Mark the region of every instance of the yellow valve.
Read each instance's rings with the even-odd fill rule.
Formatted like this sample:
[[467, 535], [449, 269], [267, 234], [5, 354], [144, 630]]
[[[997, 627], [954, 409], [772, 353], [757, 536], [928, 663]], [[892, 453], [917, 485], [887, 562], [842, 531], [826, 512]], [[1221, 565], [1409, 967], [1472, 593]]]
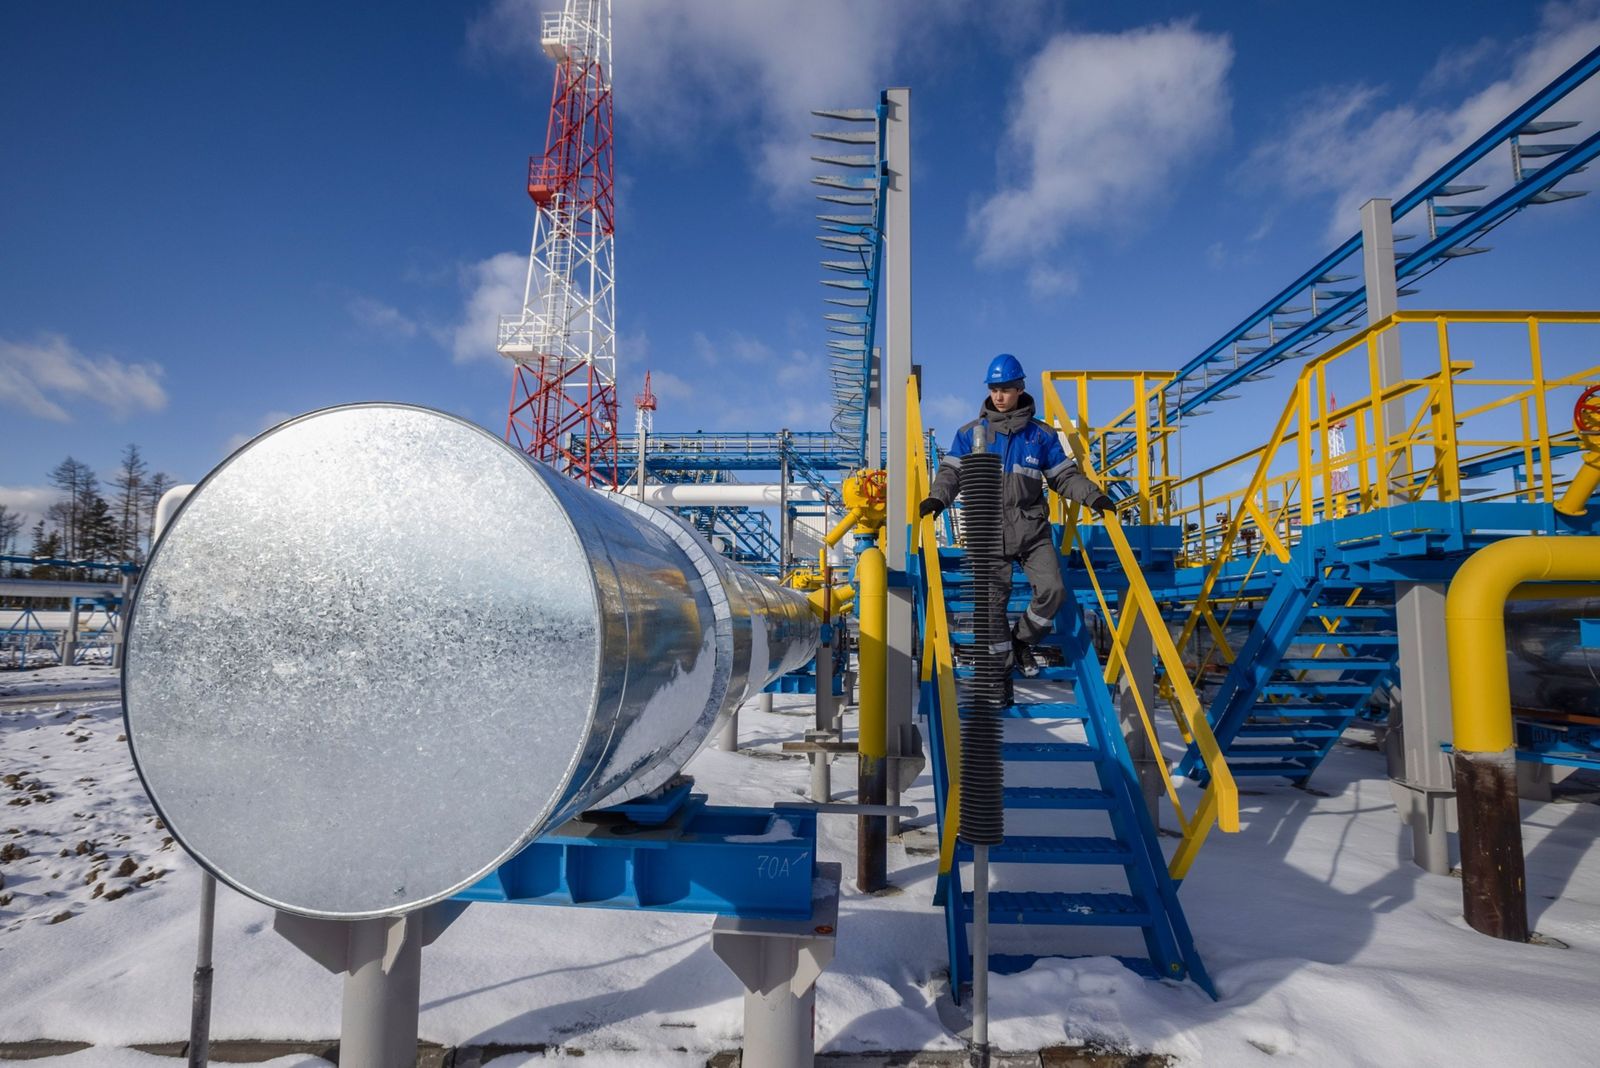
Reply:
[[843, 485], [843, 495], [850, 512], [846, 519], [855, 518], [855, 533], [866, 534], [876, 534], [886, 522], [888, 479], [884, 470], [861, 470], [846, 479]]
[[804, 592], [822, 589], [823, 584], [823, 577], [818, 571], [807, 568], [797, 568], [788, 575], [783, 583], [789, 587]]

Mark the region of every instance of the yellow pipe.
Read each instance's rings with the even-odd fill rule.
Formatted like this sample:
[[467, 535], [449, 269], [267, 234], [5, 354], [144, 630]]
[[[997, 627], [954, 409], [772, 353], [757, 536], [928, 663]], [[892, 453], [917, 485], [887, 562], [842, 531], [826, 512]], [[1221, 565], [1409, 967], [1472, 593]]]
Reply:
[[857, 567], [859, 634], [859, 699], [858, 704], [859, 726], [858, 752], [861, 757], [880, 760], [887, 756], [886, 698], [887, 662], [887, 620], [888, 588], [886, 559], [881, 549], [874, 544], [866, 547], [859, 553]]
[[827, 546], [831, 547], [837, 544], [862, 518], [862, 509], [853, 507], [825, 537], [825, 542]]
[[[841, 615], [848, 611], [855, 596], [855, 589], [846, 583], [831, 587], [831, 615]], [[811, 591], [807, 594], [807, 599], [815, 613], [826, 621], [830, 616], [829, 589], [824, 588]]]
[[1540, 581], [1577, 582], [1600, 580], [1600, 537], [1532, 535], [1507, 539], [1490, 545], [1472, 555], [1451, 581], [1446, 599], [1445, 614], [1453, 711], [1454, 747], [1459, 751], [1489, 753], [1508, 751], [1513, 745], [1504, 617], [1505, 604], [1520, 584]]
[[1582, 464], [1559, 502], [1554, 505], [1557, 512], [1573, 517], [1582, 517], [1587, 513], [1590, 499], [1600, 485], [1600, 449], [1590, 448], [1585, 454]]

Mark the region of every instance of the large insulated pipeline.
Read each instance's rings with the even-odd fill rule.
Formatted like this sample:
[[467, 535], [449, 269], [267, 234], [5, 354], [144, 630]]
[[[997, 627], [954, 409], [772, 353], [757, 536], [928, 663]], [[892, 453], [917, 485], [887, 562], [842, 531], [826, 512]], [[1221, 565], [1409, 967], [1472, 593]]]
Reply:
[[312, 917], [355, 919], [403, 914], [462, 890], [572, 815], [659, 789], [697, 752], [719, 716], [815, 655], [819, 624], [804, 598], [731, 565], [673, 517], [629, 500], [609, 500], [554, 473], [471, 423], [434, 411], [393, 403], [332, 408], [292, 420], [256, 438], [213, 471], [189, 497], [155, 548], [131, 611], [122, 687], [128, 738], [140, 776], [170, 832], [205, 868], [238, 890], [280, 909]]
[[1011, 571], [1003, 551], [1002, 499], [1003, 489], [1001, 456], [985, 451], [980, 440], [977, 450], [962, 458], [958, 487], [964, 506], [965, 557], [974, 606], [974, 675], [968, 690], [967, 710], [960, 726], [961, 743], [959, 836], [973, 846], [973, 1049], [981, 1064], [988, 1061], [988, 849], [1004, 839], [1002, 743], [1003, 735], [1002, 711], [1008, 703], [1010, 642], [1006, 611]]

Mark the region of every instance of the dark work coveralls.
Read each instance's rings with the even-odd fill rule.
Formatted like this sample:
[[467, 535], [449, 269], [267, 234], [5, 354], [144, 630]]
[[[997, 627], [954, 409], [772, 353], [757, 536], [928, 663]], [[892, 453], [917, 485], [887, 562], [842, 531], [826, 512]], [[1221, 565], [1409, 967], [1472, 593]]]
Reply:
[[1065, 497], [1087, 505], [1101, 496], [1103, 490], [1079, 471], [1062, 447], [1056, 432], [1035, 418], [1035, 400], [1025, 391], [1014, 409], [1000, 414], [986, 397], [978, 418], [960, 428], [933, 481], [929, 494], [949, 506], [958, 497], [961, 460], [975, 450], [975, 436], [987, 442], [984, 450], [1001, 455], [1003, 471], [1003, 574], [996, 593], [1003, 607], [1010, 591], [1012, 561], [1020, 562], [1032, 590], [1032, 599], [1015, 627], [1015, 637], [1033, 646], [1050, 630], [1066, 596], [1058, 553], [1052, 540], [1045, 485]]

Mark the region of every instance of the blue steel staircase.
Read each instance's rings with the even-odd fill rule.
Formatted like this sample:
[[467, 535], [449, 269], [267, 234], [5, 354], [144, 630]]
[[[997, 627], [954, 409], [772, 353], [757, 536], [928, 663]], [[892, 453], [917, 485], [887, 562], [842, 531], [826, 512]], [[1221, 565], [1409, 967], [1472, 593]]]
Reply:
[[[1337, 573], [1342, 569], [1305, 568], [1296, 555], [1278, 574], [1258, 609], [1235, 609], [1229, 622], [1250, 623], [1249, 635], [1236, 652], [1225, 677], [1209, 702], [1208, 717], [1234, 776], [1283, 777], [1302, 786], [1325, 759], [1347, 727], [1365, 713], [1375, 689], [1395, 683], [1398, 673], [1398, 647], [1392, 589], [1388, 583], [1364, 586]], [[1203, 782], [1205, 773], [1192, 744], [1177, 771]]]
[[[1044, 667], [1035, 679], [1015, 681], [1019, 698], [1005, 710], [1006, 740], [1002, 748], [1008, 783], [1003, 794], [1008, 829], [1003, 843], [990, 849], [989, 923], [1014, 929], [1028, 952], [992, 952], [988, 968], [1001, 974], [1025, 970], [1041, 958], [1113, 954], [1133, 971], [1150, 978], [1190, 979], [1215, 996], [1192, 939], [1160, 841], [1119, 726], [1115, 704], [1094, 645], [1067, 558], [1062, 558], [1069, 595], [1045, 644], [1060, 649], [1063, 665]], [[953, 861], [940, 876], [935, 903], [944, 907], [952, 988], [958, 1000], [974, 969], [966, 928], [973, 918], [973, 894], [963, 889], [963, 864], [971, 861], [971, 848], [957, 841]], [[922, 686], [921, 707], [929, 732], [941, 843], [948, 839], [949, 795], [958, 770], [947, 766], [945, 733], [954, 724], [942, 702], [954, 691], [958, 717], [964, 714], [965, 694], [929, 673]], [[938, 558], [955, 647], [972, 645], [971, 630], [953, 630], [974, 610], [960, 549], [940, 549]], [[1115, 953], [1117, 941], [1133, 944], [1126, 936], [1091, 934], [1086, 929], [1140, 931], [1144, 957]], [[928, 576], [916, 576], [918, 623], [927, 634], [930, 605]], [[1025, 580], [1015, 572], [1009, 610], [1019, 612], [1031, 596]], [[952, 672], [958, 685], [971, 671], [957, 664]], [[1004, 946], [1008, 934], [995, 929], [995, 942]]]

